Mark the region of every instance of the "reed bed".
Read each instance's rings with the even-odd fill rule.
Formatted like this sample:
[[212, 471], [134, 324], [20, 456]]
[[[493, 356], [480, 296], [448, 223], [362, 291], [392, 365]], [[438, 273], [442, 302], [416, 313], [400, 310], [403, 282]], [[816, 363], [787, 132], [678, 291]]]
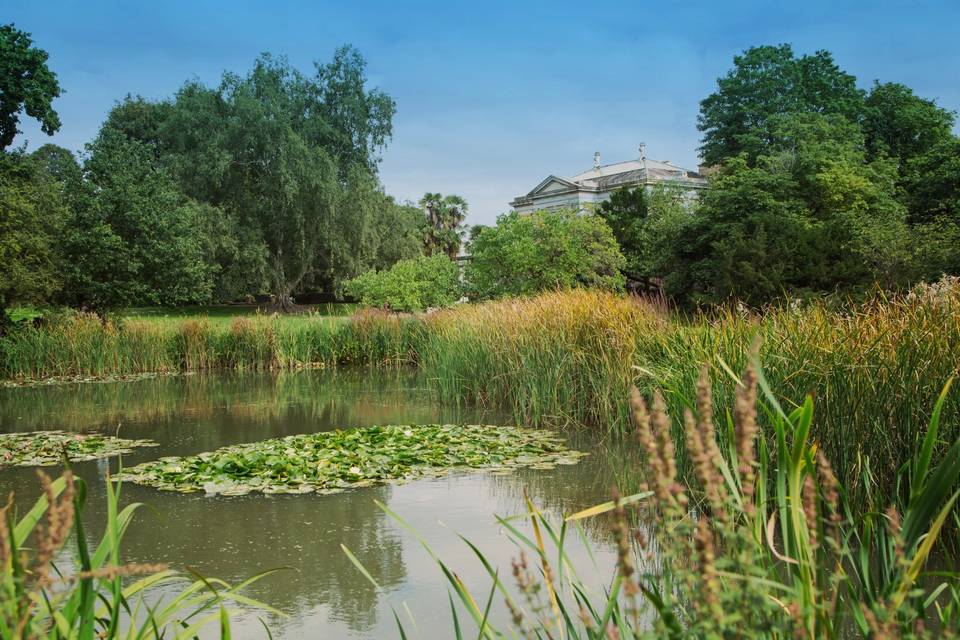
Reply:
[[[768, 378], [785, 407], [798, 407], [808, 393], [817, 399], [820, 416], [813, 435], [845, 482], [869, 471], [878, 478], [878, 491], [886, 492], [922, 428], [926, 414], [945, 382], [960, 369], [960, 280], [947, 278], [934, 285], [924, 285], [905, 296], [834, 307], [821, 303], [751, 312], [725, 309], [689, 316], [672, 312], [662, 304], [598, 291], [578, 290], [459, 307], [423, 316], [393, 314], [364, 309], [349, 317], [255, 315], [218, 323], [195, 317], [179, 322], [139, 318], [116, 322], [78, 313], [42, 329], [25, 329], [0, 340], [0, 377], [25, 379], [64, 376], [109, 376], [222, 368], [261, 369], [313, 366], [412, 364], [421, 367], [444, 402], [485, 404], [512, 411], [515, 421], [536, 426], [576, 424], [625, 434], [631, 419], [621, 400], [633, 384], [645, 392], [662, 387], [670, 411], [677, 415], [685, 406], [683, 391], [694, 384], [702, 363], [707, 363], [719, 392], [732, 393], [737, 372], [745, 366], [751, 345], [758, 341]], [[946, 403], [944, 434], [948, 442], [960, 436], [960, 402], [954, 395]], [[681, 467], [690, 467], [681, 446]]]

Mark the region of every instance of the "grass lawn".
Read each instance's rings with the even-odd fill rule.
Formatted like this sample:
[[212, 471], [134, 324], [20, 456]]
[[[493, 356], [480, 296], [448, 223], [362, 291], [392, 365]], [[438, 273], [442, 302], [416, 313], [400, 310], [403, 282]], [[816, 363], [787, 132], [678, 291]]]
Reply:
[[[271, 315], [273, 311], [268, 304], [224, 304], [220, 305], [195, 305], [180, 307], [131, 307], [120, 312], [122, 316], [131, 319], [177, 322], [190, 318], [195, 319], [204, 318], [215, 324], [226, 324], [238, 317], [262, 315]], [[324, 303], [310, 306], [313, 311], [308, 314], [298, 314], [289, 316], [292, 318], [320, 316], [334, 318], [347, 317], [358, 307], [354, 303]], [[49, 309], [25, 306], [9, 309], [8, 314], [14, 322], [20, 322], [44, 315]]]

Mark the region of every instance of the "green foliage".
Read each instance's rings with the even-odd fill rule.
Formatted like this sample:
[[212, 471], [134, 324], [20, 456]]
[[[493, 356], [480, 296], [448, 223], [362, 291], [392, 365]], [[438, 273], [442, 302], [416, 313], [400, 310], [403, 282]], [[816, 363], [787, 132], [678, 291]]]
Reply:
[[649, 191], [642, 187], [633, 189], [623, 188], [614, 192], [609, 199], [598, 206], [596, 212], [610, 227], [626, 260], [624, 275], [629, 283], [647, 288], [652, 287], [654, 279], [661, 278], [668, 272], [671, 260], [691, 218], [691, 211], [685, 202], [682, 191], [663, 186], [658, 186]]
[[388, 269], [380, 271], [371, 270], [347, 282], [345, 286], [346, 292], [367, 306], [387, 308], [392, 310], [409, 312], [450, 306], [460, 298], [459, 267], [443, 253], [411, 259], [400, 260]]
[[779, 115], [801, 113], [815, 113], [827, 116], [837, 115], [855, 123], [863, 111], [864, 95], [856, 86], [854, 77], [838, 68], [829, 52], [821, 51], [796, 58], [790, 45], [752, 47], [734, 58], [734, 67], [725, 77], [718, 79], [718, 90], [701, 102], [697, 128], [704, 133], [700, 151], [704, 162], [709, 165], [718, 164], [746, 152], [749, 163], [766, 152], [768, 146], [779, 138], [774, 123]]
[[935, 101], [916, 96], [910, 88], [898, 83], [875, 83], [865, 100], [863, 127], [868, 152], [872, 158], [883, 155], [896, 159], [902, 171], [912, 159], [925, 155], [935, 146], [952, 138], [952, 128], [955, 121], [955, 114], [936, 105]]
[[[33, 638], [93, 640], [102, 637], [156, 638], [171, 637], [194, 637], [218, 622], [221, 630], [229, 628], [229, 620], [240, 604], [279, 615], [283, 614], [239, 592], [271, 572], [262, 573], [234, 586], [218, 579], [195, 574], [193, 580], [162, 565], [122, 562], [123, 538], [141, 504], [133, 503], [121, 508], [121, 487], [107, 477], [105, 534], [99, 543], [89, 538], [85, 528], [84, 510], [87, 492], [85, 482], [68, 470], [56, 482], [41, 474], [43, 494], [18, 521], [9, 503], [0, 509], [0, 640]], [[166, 593], [161, 604], [153, 596], [159, 591]], [[68, 544], [76, 547], [70, 552], [61, 552]]]
[[623, 269], [626, 263], [611, 229], [600, 216], [565, 210], [547, 210], [524, 215], [514, 212], [500, 216], [495, 227], [476, 227], [470, 245], [471, 260], [467, 265], [465, 275], [469, 296], [480, 299], [528, 295], [551, 289], [578, 287], [595, 287], [620, 291], [624, 285]]
[[13, 24], [0, 26], [0, 152], [10, 146], [17, 134], [20, 114], [24, 111], [28, 117], [38, 120], [44, 133], [52, 136], [60, 127], [59, 117], [52, 107], [52, 101], [60, 95], [61, 89], [56, 76], [47, 66], [48, 53], [35, 47], [29, 34], [15, 28]]
[[171, 177], [158, 163], [150, 147], [107, 128], [88, 148], [88, 157], [84, 166], [85, 179], [73, 195], [73, 213], [64, 231], [63, 248], [67, 261], [64, 300], [75, 306], [85, 306], [98, 310], [115, 308], [136, 302], [173, 305], [210, 300], [213, 286], [212, 267], [204, 253], [203, 238], [196, 232], [206, 212], [200, 205], [184, 198]]
[[668, 291], [682, 298], [699, 302], [716, 302], [734, 299], [760, 304], [785, 294], [819, 293], [868, 287], [876, 281], [889, 288], [907, 282], [913, 273], [905, 208], [896, 200], [896, 166], [884, 159], [866, 162], [859, 127], [839, 117], [799, 113], [774, 119], [771, 124], [776, 143], [771, 145], [750, 164], [744, 156], [729, 159], [712, 183], [695, 215], [684, 245], [678, 251], [678, 268], [667, 278]]
[[465, 232], [464, 223], [468, 208], [467, 202], [461, 197], [456, 195], [450, 195], [444, 196], [438, 193], [426, 193], [419, 203], [425, 214], [426, 218], [423, 224], [424, 252], [428, 255], [443, 253], [452, 259], [458, 257]]
[[415, 255], [411, 240], [418, 225], [410, 216], [397, 211], [397, 205], [383, 194], [376, 177], [377, 154], [391, 135], [394, 103], [384, 92], [366, 87], [365, 62], [355, 49], [339, 48], [329, 64], [316, 63], [312, 77], [292, 68], [286, 59], [263, 54], [245, 76], [225, 72], [218, 87], [208, 87], [198, 82], [187, 82], [172, 100], [155, 103], [129, 96], [113, 110], [104, 126], [151, 148], [187, 196], [221, 213], [206, 226], [213, 235], [207, 241], [219, 267], [216, 295], [229, 298], [270, 289], [285, 309], [292, 305], [292, 294], [307, 287], [333, 292], [347, 279], [371, 268], [386, 266], [399, 258]]
[[61, 285], [61, 260], [57, 249], [58, 235], [67, 216], [67, 210], [59, 187], [32, 157], [16, 154], [0, 154], [0, 334], [6, 318], [5, 308], [12, 303], [41, 302], [47, 300]]
[[551, 432], [518, 427], [486, 425], [389, 425], [297, 435], [228, 447], [187, 457], [170, 457], [142, 464], [123, 473], [124, 479], [166, 490], [185, 492], [204, 491], [208, 494], [242, 495], [252, 492], [275, 493], [335, 493], [347, 488], [440, 475], [459, 469], [509, 470], [517, 467], [574, 464], [585, 454], [567, 449], [562, 440]]
[[960, 225], [960, 138], [951, 136], [930, 149], [925, 154], [917, 156], [909, 160], [906, 166], [904, 184], [911, 221], [922, 224], [937, 221], [954, 225]]

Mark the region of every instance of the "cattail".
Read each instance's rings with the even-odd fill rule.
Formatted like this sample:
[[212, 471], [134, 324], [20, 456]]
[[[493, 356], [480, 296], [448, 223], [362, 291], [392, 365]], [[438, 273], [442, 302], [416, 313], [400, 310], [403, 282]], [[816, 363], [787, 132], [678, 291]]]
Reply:
[[741, 480], [741, 488], [743, 497], [744, 511], [751, 516], [755, 513], [754, 496], [756, 479], [754, 467], [755, 459], [755, 452], [754, 443], [758, 430], [756, 419], [757, 381], [757, 376], [752, 366], [748, 366], [744, 372], [741, 383], [737, 388], [734, 407], [735, 425], [735, 436], [738, 461], [738, 470]]

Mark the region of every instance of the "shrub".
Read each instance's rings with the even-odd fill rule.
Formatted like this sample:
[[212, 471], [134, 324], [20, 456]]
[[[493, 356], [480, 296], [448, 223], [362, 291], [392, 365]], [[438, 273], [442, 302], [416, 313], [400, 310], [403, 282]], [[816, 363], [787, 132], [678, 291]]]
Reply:
[[527, 295], [558, 288], [595, 287], [618, 291], [624, 287], [623, 270], [626, 264], [611, 229], [603, 219], [593, 214], [583, 214], [570, 210], [555, 210], [522, 215], [514, 212], [499, 217], [495, 227], [476, 227], [470, 246], [472, 260], [466, 267], [467, 288], [470, 296], [482, 299]]
[[459, 267], [445, 255], [437, 255], [399, 261], [390, 268], [382, 271], [369, 271], [349, 281], [346, 286], [346, 291], [367, 306], [388, 308], [397, 311], [411, 312], [450, 306], [460, 297]]

